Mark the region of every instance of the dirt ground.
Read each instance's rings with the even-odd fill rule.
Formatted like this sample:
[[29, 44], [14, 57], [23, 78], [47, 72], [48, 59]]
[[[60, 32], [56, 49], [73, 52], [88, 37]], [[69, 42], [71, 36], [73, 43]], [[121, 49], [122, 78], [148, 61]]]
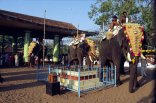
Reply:
[[35, 77], [36, 70], [32, 68], [28, 68], [24, 67], [26, 68], [4, 68], [6, 69], [0, 68], [0, 71], [2, 75], [2, 76], [5, 80], [4, 84], [0, 84], [0, 103], [149, 103], [153, 100], [154, 86], [154, 80], [153, 76], [150, 76], [153, 74], [153, 70], [148, 70], [148, 77], [144, 78], [140, 76], [138, 76], [139, 83], [141, 84], [141, 87], [137, 89], [134, 93], [129, 93], [128, 90], [129, 80], [129, 76], [128, 74], [120, 77], [123, 83], [122, 85], [118, 87], [114, 87], [104, 88], [92, 91], [90, 91], [86, 93], [81, 95], [81, 98], [78, 97], [76, 92], [66, 91], [61, 91], [60, 95], [51, 96], [46, 94], [46, 86], [44, 82], [37, 82], [35, 78], [36, 76]]

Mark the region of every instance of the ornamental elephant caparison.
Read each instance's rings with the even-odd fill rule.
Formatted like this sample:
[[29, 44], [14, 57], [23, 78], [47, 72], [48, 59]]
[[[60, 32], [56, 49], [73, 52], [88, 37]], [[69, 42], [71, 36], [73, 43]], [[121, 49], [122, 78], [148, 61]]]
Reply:
[[125, 54], [127, 59], [129, 62], [130, 77], [129, 86], [129, 92], [132, 93], [134, 92], [137, 87], [139, 87], [139, 85], [137, 79], [137, 65], [139, 61], [139, 57], [142, 57], [140, 58], [145, 59], [145, 57], [143, 55], [141, 49], [142, 51], [142, 46], [144, 38], [145, 33], [143, 27], [138, 24], [134, 23], [128, 23], [130, 24], [125, 24], [121, 30], [119, 31], [118, 36], [117, 38], [120, 46], [122, 46], [122, 48]]
[[68, 65], [70, 66], [71, 64], [78, 65], [81, 67], [82, 67], [83, 63], [83, 58], [86, 57], [86, 61], [88, 66], [91, 67], [93, 62], [93, 60], [96, 54], [95, 51], [95, 46], [94, 44], [92, 48], [88, 43], [87, 40], [83, 42], [82, 42], [75, 46], [76, 45], [73, 45], [69, 46], [68, 55]]

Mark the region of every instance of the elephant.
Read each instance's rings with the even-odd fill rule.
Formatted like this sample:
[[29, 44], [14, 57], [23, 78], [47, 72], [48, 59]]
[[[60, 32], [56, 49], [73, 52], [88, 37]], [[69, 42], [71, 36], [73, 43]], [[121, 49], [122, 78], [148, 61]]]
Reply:
[[107, 39], [103, 39], [100, 44], [100, 47], [99, 52], [100, 54], [101, 68], [105, 67], [103, 66], [108, 66], [110, 65], [109, 62], [113, 62], [113, 63], [116, 67], [116, 79], [117, 77], [116, 84], [117, 86], [121, 84], [120, 77], [120, 70], [121, 64], [122, 50], [117, 40], [117, 34], [116, 36], [108, 40]]
[[[43, 44], [41, 43], [36, 43], [35, 47], [33, 48], [32, 53], [35, 54], [33, 55], [38, 57], [37, 62], [37, 66], [39, 70], [39, 68], [41, 63], [40, 60], [43, 59]], [[45, 45], [44, 48], [45, 49], [44, 52], [44, 58], [47, 54], [47, 47]]]
[[129, 62], [130, 77], [129, 86], [129, 92], [132, 93], [136, 90], [135, 89], [139, 87], [139, 84], [137, 80], [137, 65], [139, 61], [139, 57], [143, 58], [141, 59], [145, 59], [145, 58], [141, 51], [142, 50], [142, 46], [144, 38], [145, 32], [143, 28], [143, 27], [136, 23], [128, 23], [130, 24], [125, 24], [121, 30], [120, 30], [118, 34], [117, 39], [119, 43], [120, 47], [122, 47], [122, 49], [126, 57]]
[[[105, 39], [101, 41], [100, 54], [101, 65], [102, 69], [108, 62], [108, 61], [112, 61], [116, 67], [116, 76], [117, 80], [116, 81], [117, 85], [123, 84], [122, 83], [120, 80], [120, 74], [121, 70], [123, 73], [124, 65], [125, 60], [126, 60], [130, 61], [130, 76], [131, 74], [129, 90], [131, 93], [133, 90], [133, 86], [134, 88], [138, 87], [138, 84], [136, 78], [137, 66], [139, 58], [140, 55], [142, 57], [140, 58], [145, 58], [141, 52], [141, 48], [143, 41], [144, 40], [140, 37], [144, 36], [142, 35], [144, 32], [143, 30], [142, 32], [142, 27], [135, 23], [132, 23], [128, 24], [124, 24], [129, 26], [124, 26], [119, 30], [118, 35], [117, 35], [112, 38], [108, 40], [105, 40]], [[134, 56], [132, 55], [128, 52], [132, 50], [129, 47], [130, 43], [130, 39], [127, 39], [127, 35], [125, 33], [126, 31], [124, 29], [125, 27], [130, 28], [130, 26], [133, 27], [132, 25], [137, 28], [129, 29], [128, 32], [134, 32], [138, 33], [139, 32], [141, 33], [139, 37], [133, 39], [138, 41], [138, 40], [142, 41], [138, 44], [133, 44], [140, 48], [138, 57], [137, 55], [136, 57], [135, 55], [135, 61], [136, 62], [132, 63], [129, 58], [134, 58]], [[135, 83], [133, 82], [134, 80], [135, 82]], [[135, 37], [134, 35], [133, 37]], [[135, 76], [135, 80], [134, 78]], [[136, 25], [138, 26], [135, 26]]]
[[81, 68], [83, 65], [83, 58], [86, 57], [86, 61], [89, 67], [93, 66], [93, 61], [96, 56], [95, 47], [96, 49], [95, 43], [93, 42], [89, 42], [88, 43], [89, 39], [87, 39], [82, 42], [76, 45], [70, 45], [68, 51], [68, 65], [70, 66], [72, 64], [79, 65]]

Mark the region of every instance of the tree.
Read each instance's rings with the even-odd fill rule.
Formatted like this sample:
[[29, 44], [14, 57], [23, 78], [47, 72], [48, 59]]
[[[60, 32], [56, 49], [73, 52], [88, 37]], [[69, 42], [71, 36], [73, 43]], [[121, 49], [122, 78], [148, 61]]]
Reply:
[[[108, 24], [110, 23], [111, 17], [114, 15], [118, 15], [116, 16], [120, 17], [123, 11], [126, 11], [129, 16], [130, 16], [131, 20], [134, 19], [135, 19], [135, 21], [139, 23], [145, 27], [145, 31], [148, 32], [149, 35], [146, 37], [150, 40], [148, 41], [152, 41], [150, 39], [154, 38], [155, 35], [152, 35], [154, 30], [153, 25], [153, 9], [152, 5], [154, 1], [155, 0], [98, 0], [93, 4], [91, 5], [91, 9], [88, 13], [89, 18], [95, 22], [95, 24], [100, 25], [100, 26], [104, 24], [105, 28], [106, 26], [105, 30], [107, 30]], [[154, 41], [153, 40], [151, 44], [150, 42], [150, 45], [154, 45]]]
[[88, 12], [89, 17], [91, 20], [92, 18], [94, 22], [95, 20], [95, 24], [100, 25], [102, 25], [103, 21], [106, 26], [110, 21], [110, 19], [113, 15], [117, 15], [120, 16], [122, 12], [126, 10], [126, 11], [129, 15], [133, 16], [139, 13], [139, 10], [137, 6], [136, 5], [135, 1], [131, 0], [97, 0], [97, 2], [96, 3], [91, 5], [91, 11]]

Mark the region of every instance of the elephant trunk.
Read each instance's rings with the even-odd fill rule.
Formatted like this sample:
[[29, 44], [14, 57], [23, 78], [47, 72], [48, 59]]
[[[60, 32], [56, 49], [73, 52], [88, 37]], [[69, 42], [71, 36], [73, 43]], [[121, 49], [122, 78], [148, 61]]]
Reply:
[[130, 55], [129, 51], [127, 54], [127, 58], [130, 63], [132, 61]]

